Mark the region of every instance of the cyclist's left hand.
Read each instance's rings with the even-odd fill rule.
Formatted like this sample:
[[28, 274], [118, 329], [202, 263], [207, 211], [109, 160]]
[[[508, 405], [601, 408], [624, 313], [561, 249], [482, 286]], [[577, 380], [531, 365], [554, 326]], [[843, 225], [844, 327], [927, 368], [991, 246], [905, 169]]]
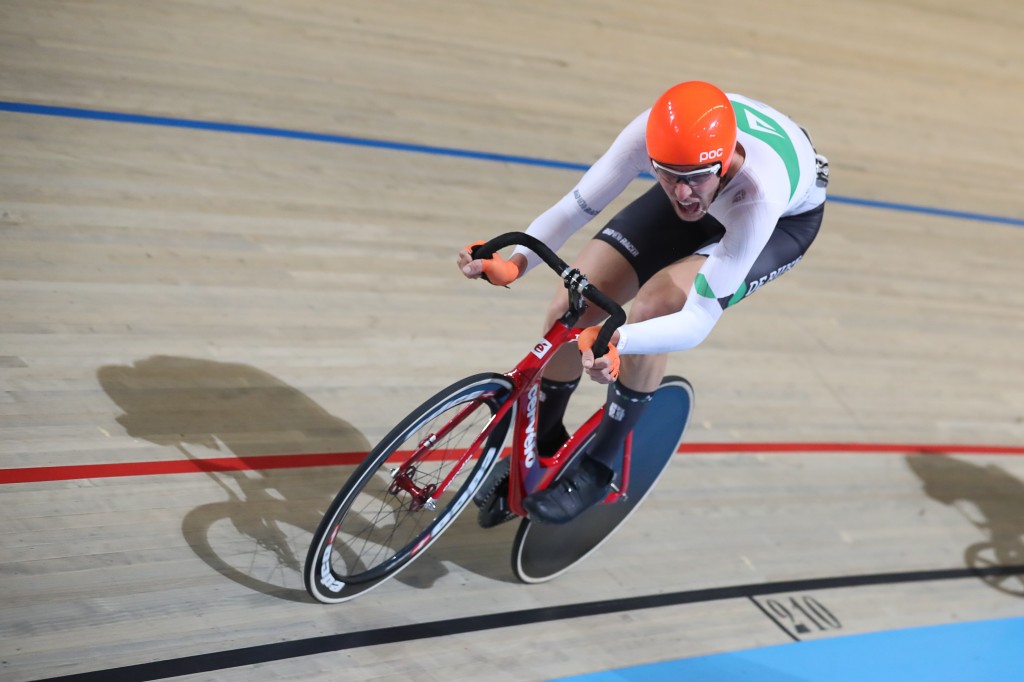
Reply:
[[618, 332], [614, 333], [608, 347], [608, 352], [600, 358], [595, 358], [592, 347], [600, 329], [599, 325], [584, 329], [581, 333], [578, 340], [578, 345], [581, 352], [581, 360], [583, 369], [591, 379], [601, 384], [608, 384], [613, 382], [618, 378], [620, 366], [620, 358], [615, 343], [618, 337]]

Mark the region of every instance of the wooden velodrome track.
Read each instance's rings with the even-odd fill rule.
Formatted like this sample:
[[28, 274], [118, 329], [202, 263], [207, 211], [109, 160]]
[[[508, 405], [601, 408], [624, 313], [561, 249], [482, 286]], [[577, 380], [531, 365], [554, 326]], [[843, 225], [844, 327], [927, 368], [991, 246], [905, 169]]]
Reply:
[[[1024, 615], [1024, 204], [1021, 200], [1024, 6], [1016, 0], [817, 3], [529, 2], [99, 1], [6, 0], [0, 7], [0, 464], [0, 678], [252, 680], [538, 680], [756, 646], [922, 625]], [[455, 251], [472, 240], [522, 228], [566, 191], [626, 123], [669, 84], [698, 77], [776, 105], [806, 126], [832, 163], [832, 196], [821, 235], [801, 266], [728, 314], [701, 348], [672, 356], [669, 370], [693, 381], [698, 407], [686, 443], [652, 496], [624, 528], [576, 570], [542, 586], [518, 584], [507, 563], [513, 524], [483, 532], [467, 513], [426, 556], [396, 579], [349, 603], [328, 608], [306, 598], [299, 571], [312, 530], [350, 468], [305, 455], [364, 452], [418, 401], [467, 373], [509, 369], [535, 341], [555, 278], [540, 270], [506, 291], [461, 279], [454, 266]], [[609, 214], [647, 186], [641, 181], [562, 251], [569, 258]], [[596, 408], [602, 391], [585, 385], [569, 414], [575, 420]], [[793, 603], [822, 605], [835, 620], [802, 621]]]

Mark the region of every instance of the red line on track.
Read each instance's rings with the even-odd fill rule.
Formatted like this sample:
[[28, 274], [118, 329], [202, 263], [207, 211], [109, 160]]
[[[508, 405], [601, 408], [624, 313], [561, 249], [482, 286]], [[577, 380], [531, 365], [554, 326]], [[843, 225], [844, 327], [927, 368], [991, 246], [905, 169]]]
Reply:
[[[125, 477], [133, 476], [282, 469], [292, 469], [327, 466], [356, 465], [365, 457], [366, 452], [207, 458], [177, 460], [0, 469], [0, 484]], [[857, 453], [1011, 455], [1024, 455], [1024, 447], [976, 445], [927, 444], [841, 443], [817, 442], [813, 443], [687, 443], [680, 446], [677, 452], [682, 454], [745, 453]]]

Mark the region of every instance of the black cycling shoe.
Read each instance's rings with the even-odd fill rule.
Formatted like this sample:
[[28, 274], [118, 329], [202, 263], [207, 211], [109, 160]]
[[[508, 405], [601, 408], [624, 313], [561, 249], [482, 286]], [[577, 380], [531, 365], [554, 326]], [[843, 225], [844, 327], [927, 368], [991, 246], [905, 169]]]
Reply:
[[523, 507], [528, 513], [531, 520], [549, 524], [564, 524], [570, 522], [589, 508], [601, 502], [609, 493], [613, 472], [604, 465], [585, 456], [583, 461], [579, 466], [556, 481], [547, 489], [532, 494], [523, 501]]

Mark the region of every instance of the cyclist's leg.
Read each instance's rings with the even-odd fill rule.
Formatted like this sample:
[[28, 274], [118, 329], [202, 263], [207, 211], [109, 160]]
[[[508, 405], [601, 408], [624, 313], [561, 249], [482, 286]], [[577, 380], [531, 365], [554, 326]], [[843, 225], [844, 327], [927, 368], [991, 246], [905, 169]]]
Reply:
[[[667, 361], [667, 355], [624, 355], [619, 380], [610, 386], [604, 417], [599, 424], [576, 473], [559, 480], [559, 484], [531, 496], [524, 503], [532, 518], [553, 523], [567, 523], [588, 507], [604, 499], [602, 484], [611, 480], [611, 468], [618, 458], [627, 435], [644, 410], [650, 392], [654, 390], [664, 373]], [[822, 219], [823, 206], [806, 213], [781, 219], [746, 279], [744, 293], [748, 295], [793, 267], [801, 258], [815, 238]], [[643, 283], [630, 310], [629, 322], [638, 322], [674, 313], [682, 308], [699, 270], [715, 246], [711, 244], [699, 247], [689, 255], [662, 268]], [[720, 299], [724, 309], [743, 297], [732, 296]]]
[[[667, 363], [667, 354], [624, 356], [619, 379], [609, 385], [603, 416], [576, 467], [561, 478], [553, 486], [529, 496], [523, 503], [531, 518], [541, 522], [559, 524], [571, 521], [606, 497], [627, 437], [644, 412], [664, 374]], [[629, 322], [638, 322], [676, 312], [685, 304], [686, 296], [706, 256], [692, 255], [659, 270], [640, 288], [628, 316]]]
[[[683, 226], [665, 192], [656, 184], [611, 219], [585, 248], [575, 264], [590, 280], [622, 306], [634, 297], [641, 286], [663, 267], [695, 252], [698, 248], [718, 239], [725, 229], [711, 218]], [[561, 349], [546, 369], [542, 383], [543, 399], [538, 430], [541, 446], [552, 443], [557, 446], [564, 437], [563, 416], [572, 392], [581, 374], [578, 350], [568, 346]], [[548, 327], [565, 312], [566, 304], [565, 289], [559, 288], [551, 303], [545, 323]], [[605, 314], [592, 306], [580, 321], [581, 326], [599, 324]]]
[[[747, 296], [795, 266], [807, 251], [816, 236], [822, 220], [824, 205], [805, 213], [780, 219], [772, 235], [753, 265], [745, 280]], [[633, 323], [675, 313], [681, 309], [701, 267], [717, 243], [700, 248], [697, 252], [661, 269], [642, 285], [630, 310], [628, 322]], [[667, 364], [667, 354], [651, 355], [624, 355], [622, 360], [619, 383], [632, 390], [634, 394], [650, 393], [656, 389], [663, 378]], [[602, 431], [600, 426], [594, 441], [594, 456], [600, 460], [614, 461], [613, 455], [599, 456], [602, 447], [616, 442], [618, 432], [606, 441], [601, 438]], [[743, 299], [730, 296], [721, 298], [723, 309]]]
[[[723, 308], [736, 303], [789, 270], [801, 260], [816, 236], [822, 220], [824, 209], [824, 205], [805, 213], [780, 219], [773, 234], [754, 263], [745, 280], [746, 295], [736, 300], [733, 296], [722, 297], [721, 301]], [[717, 244], [709, 244], [694, 254], [663, 268], [645, 282], [639, 291], [629, 313], [628, 322], [634, 323], [674, 313], [682, 308], [700, 268]], [[621, 365], [620, 380], [635, 391], [654, 391], [659, 384], [667, 367], [667, 354], [653, 355], [623, 355]]]
[[[596, 462], [603, 466], [593, 471], [597, 480], [610, 482], [626, 438], [646, 408], [663, 377], [667, 366], [667, 354], [623, 355], [619, 379], [609, 385], [604, 417], [598, 426], [583, 463]], [[661, 269], [641, 287], [629, 312], [628, 322], [635, 323], [678, 312], [685, 304], [687, 295], [706, 256], [692, 255]]]
[[[547, 366], [541, 379], [540, 408], [538, 412], [537, 447], [539, 454], [544, 457], [552, 456], [569, 437], [563, 420], [571, 395], [578, 385], [582, 372], [578, 350], [574, 344], [567, 344], [558, 350]], [[608, 244], [592, 239], [582, 250], [572, 265], [588, 276], [589, 281], [621, 305], [632, 298], [638, 287], [636, 273], [626, 259]], [[505, 500], [508, 490], [509, 469], [507, 464], [495, 466], [473, 500], [481, 510], [477, 520], [482, 527], [490, 527], [511, 519], [513, 515], [507, 511]], [[566, 312], [568, 304], [564, 286], [559, 286], [550, 304], [545, 321], [545, 332]], [[583, 327], [599, 324], [608, 314], [596, 306], [590, 306], [582, 315], [578, 324]]]
[[[628, 319], [635, 322], [672, 313], [683, 307], [689, 287], [706, 257], [693, 255], [701, 248], [720, 239], [725, 229], [709, 215], [697, 222], [684, 224], [676, 215], [670, 201], [659, 186], [655, 186], [616, 217], [594, 239], [611, 247], [634, 274], [632, 281], [639, 287]], [[666, 369], [667, 355], [651, 356], [625, 356], [620, 379], [609, 386], [604, 415], [577, 468], [561, 479], [557, 485], [530, 496], [524, 504], [534, 519], [563, 524], [602, 499], [612, 478], [626, 438], [650, 401]], [[573, 348], [569, 360], [576, 377], [580, 375], [579, 354]]]

